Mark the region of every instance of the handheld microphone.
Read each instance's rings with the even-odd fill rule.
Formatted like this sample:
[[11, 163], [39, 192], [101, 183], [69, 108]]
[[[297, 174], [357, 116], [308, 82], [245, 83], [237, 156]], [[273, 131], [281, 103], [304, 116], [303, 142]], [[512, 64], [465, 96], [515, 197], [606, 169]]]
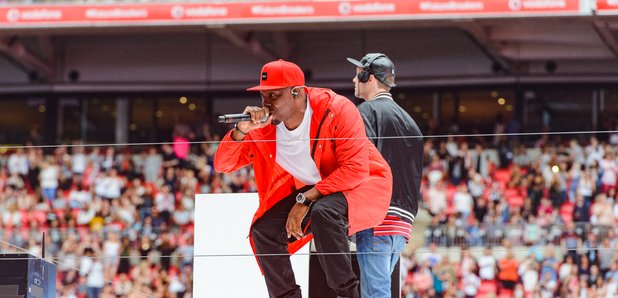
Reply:
[[[247, 114], [225, 114], [218, 117], [218, 122], [221, 123], [237, 123], [241, 121], [250, 121], [251, 119], [251, 115]], [[268, 114], [261, 119], [261, 122], [266, 122], [268, 118]]]

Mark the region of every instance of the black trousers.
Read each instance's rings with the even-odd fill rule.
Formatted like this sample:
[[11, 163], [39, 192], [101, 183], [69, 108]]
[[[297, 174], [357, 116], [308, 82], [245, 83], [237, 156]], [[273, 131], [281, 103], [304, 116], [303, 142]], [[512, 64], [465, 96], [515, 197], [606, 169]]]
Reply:
[[[359, 282], [352, 268], [348, 239], [348, 204], [342, 193], [336, 193], [321, 198], [313, 204], [303, 222], [303, 230], [310, 219], [310, 230], [313, 234], [319, 261], [325, 272], [328, 286], [334, 290], [339, 297], [359, 298]], [[296, 192], [279, 202], [269, 210], [258, 220], [252, 226], [251, 233], [260, 264], [262, 268], [270, 298], [295, 297], [301, 297], [301, 289], [296, 283], [287, 248], [288, 239], [285, 227], [289, 212], [295, 203]]]

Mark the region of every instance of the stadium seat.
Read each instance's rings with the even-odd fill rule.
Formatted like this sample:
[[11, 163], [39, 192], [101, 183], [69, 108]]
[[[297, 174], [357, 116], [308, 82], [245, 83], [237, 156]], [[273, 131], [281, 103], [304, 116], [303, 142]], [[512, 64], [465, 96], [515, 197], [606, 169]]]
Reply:
[[504, 192], [504, 196], [508, 199], [509, 197], [516, 196], [520, 196], [520, 191], [518, 189], [514, 188], [506, 188]]
[[507, 197], [507, 201], [510, 207], [516, 207], [514, 206], [521, 207], [524, 205], [524, 199], [522, 196], [516, 195], [517, 196], [513, 196]]
[[502, 288], [501, 290], [500, 288], [497, 298], [512, 298], [514, 293], [514, 291], [512, 290]]
[[494, 298], [497, 291], [497, 284], [495, 281], [491, 281], [483, 280], [481, 283], [481, 285], [477, 294], [476, 297], [482, 298], [485, 297], [489, 297], [493, 296]]
[[446, 191], [447, 193], [447, 201], [450, 202], [453, 200], [454, 195], [457, 191], [457, 187], [455, 185], [451, 185], [449, 184]]
[[495, 171], [494, 179], [497, 181], [505, 183], [510, 179], [510, 170], [508, 169], [499, 169]]

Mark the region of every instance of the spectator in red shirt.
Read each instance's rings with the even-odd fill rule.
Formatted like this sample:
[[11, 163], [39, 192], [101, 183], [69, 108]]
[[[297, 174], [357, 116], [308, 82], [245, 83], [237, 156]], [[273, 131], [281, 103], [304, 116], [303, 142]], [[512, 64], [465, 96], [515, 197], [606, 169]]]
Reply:
[[506, 258], [500, 260], [498, 264], [499, 270], [498, 278], [501, 283], [501, 287], [510, 290], [514, 290], [516, 284], [519, 278], [517, 270], [518, 270], [519, 262], [514, 258], [513, 251], [509, 250], [507, 253]]

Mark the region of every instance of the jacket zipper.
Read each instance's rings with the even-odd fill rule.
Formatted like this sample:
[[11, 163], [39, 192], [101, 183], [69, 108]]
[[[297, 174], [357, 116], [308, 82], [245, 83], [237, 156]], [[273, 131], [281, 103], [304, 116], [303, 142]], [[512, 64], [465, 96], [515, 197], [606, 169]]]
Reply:
[[320, 131], [324, 122], [329, 114], [330, 113], [330, 109], [327, 109], [318, 127], [316, 134], [315, 141], [313, 146], [311, 155], [312, 159], [314, 159], [315, 153], [319, 139]]

